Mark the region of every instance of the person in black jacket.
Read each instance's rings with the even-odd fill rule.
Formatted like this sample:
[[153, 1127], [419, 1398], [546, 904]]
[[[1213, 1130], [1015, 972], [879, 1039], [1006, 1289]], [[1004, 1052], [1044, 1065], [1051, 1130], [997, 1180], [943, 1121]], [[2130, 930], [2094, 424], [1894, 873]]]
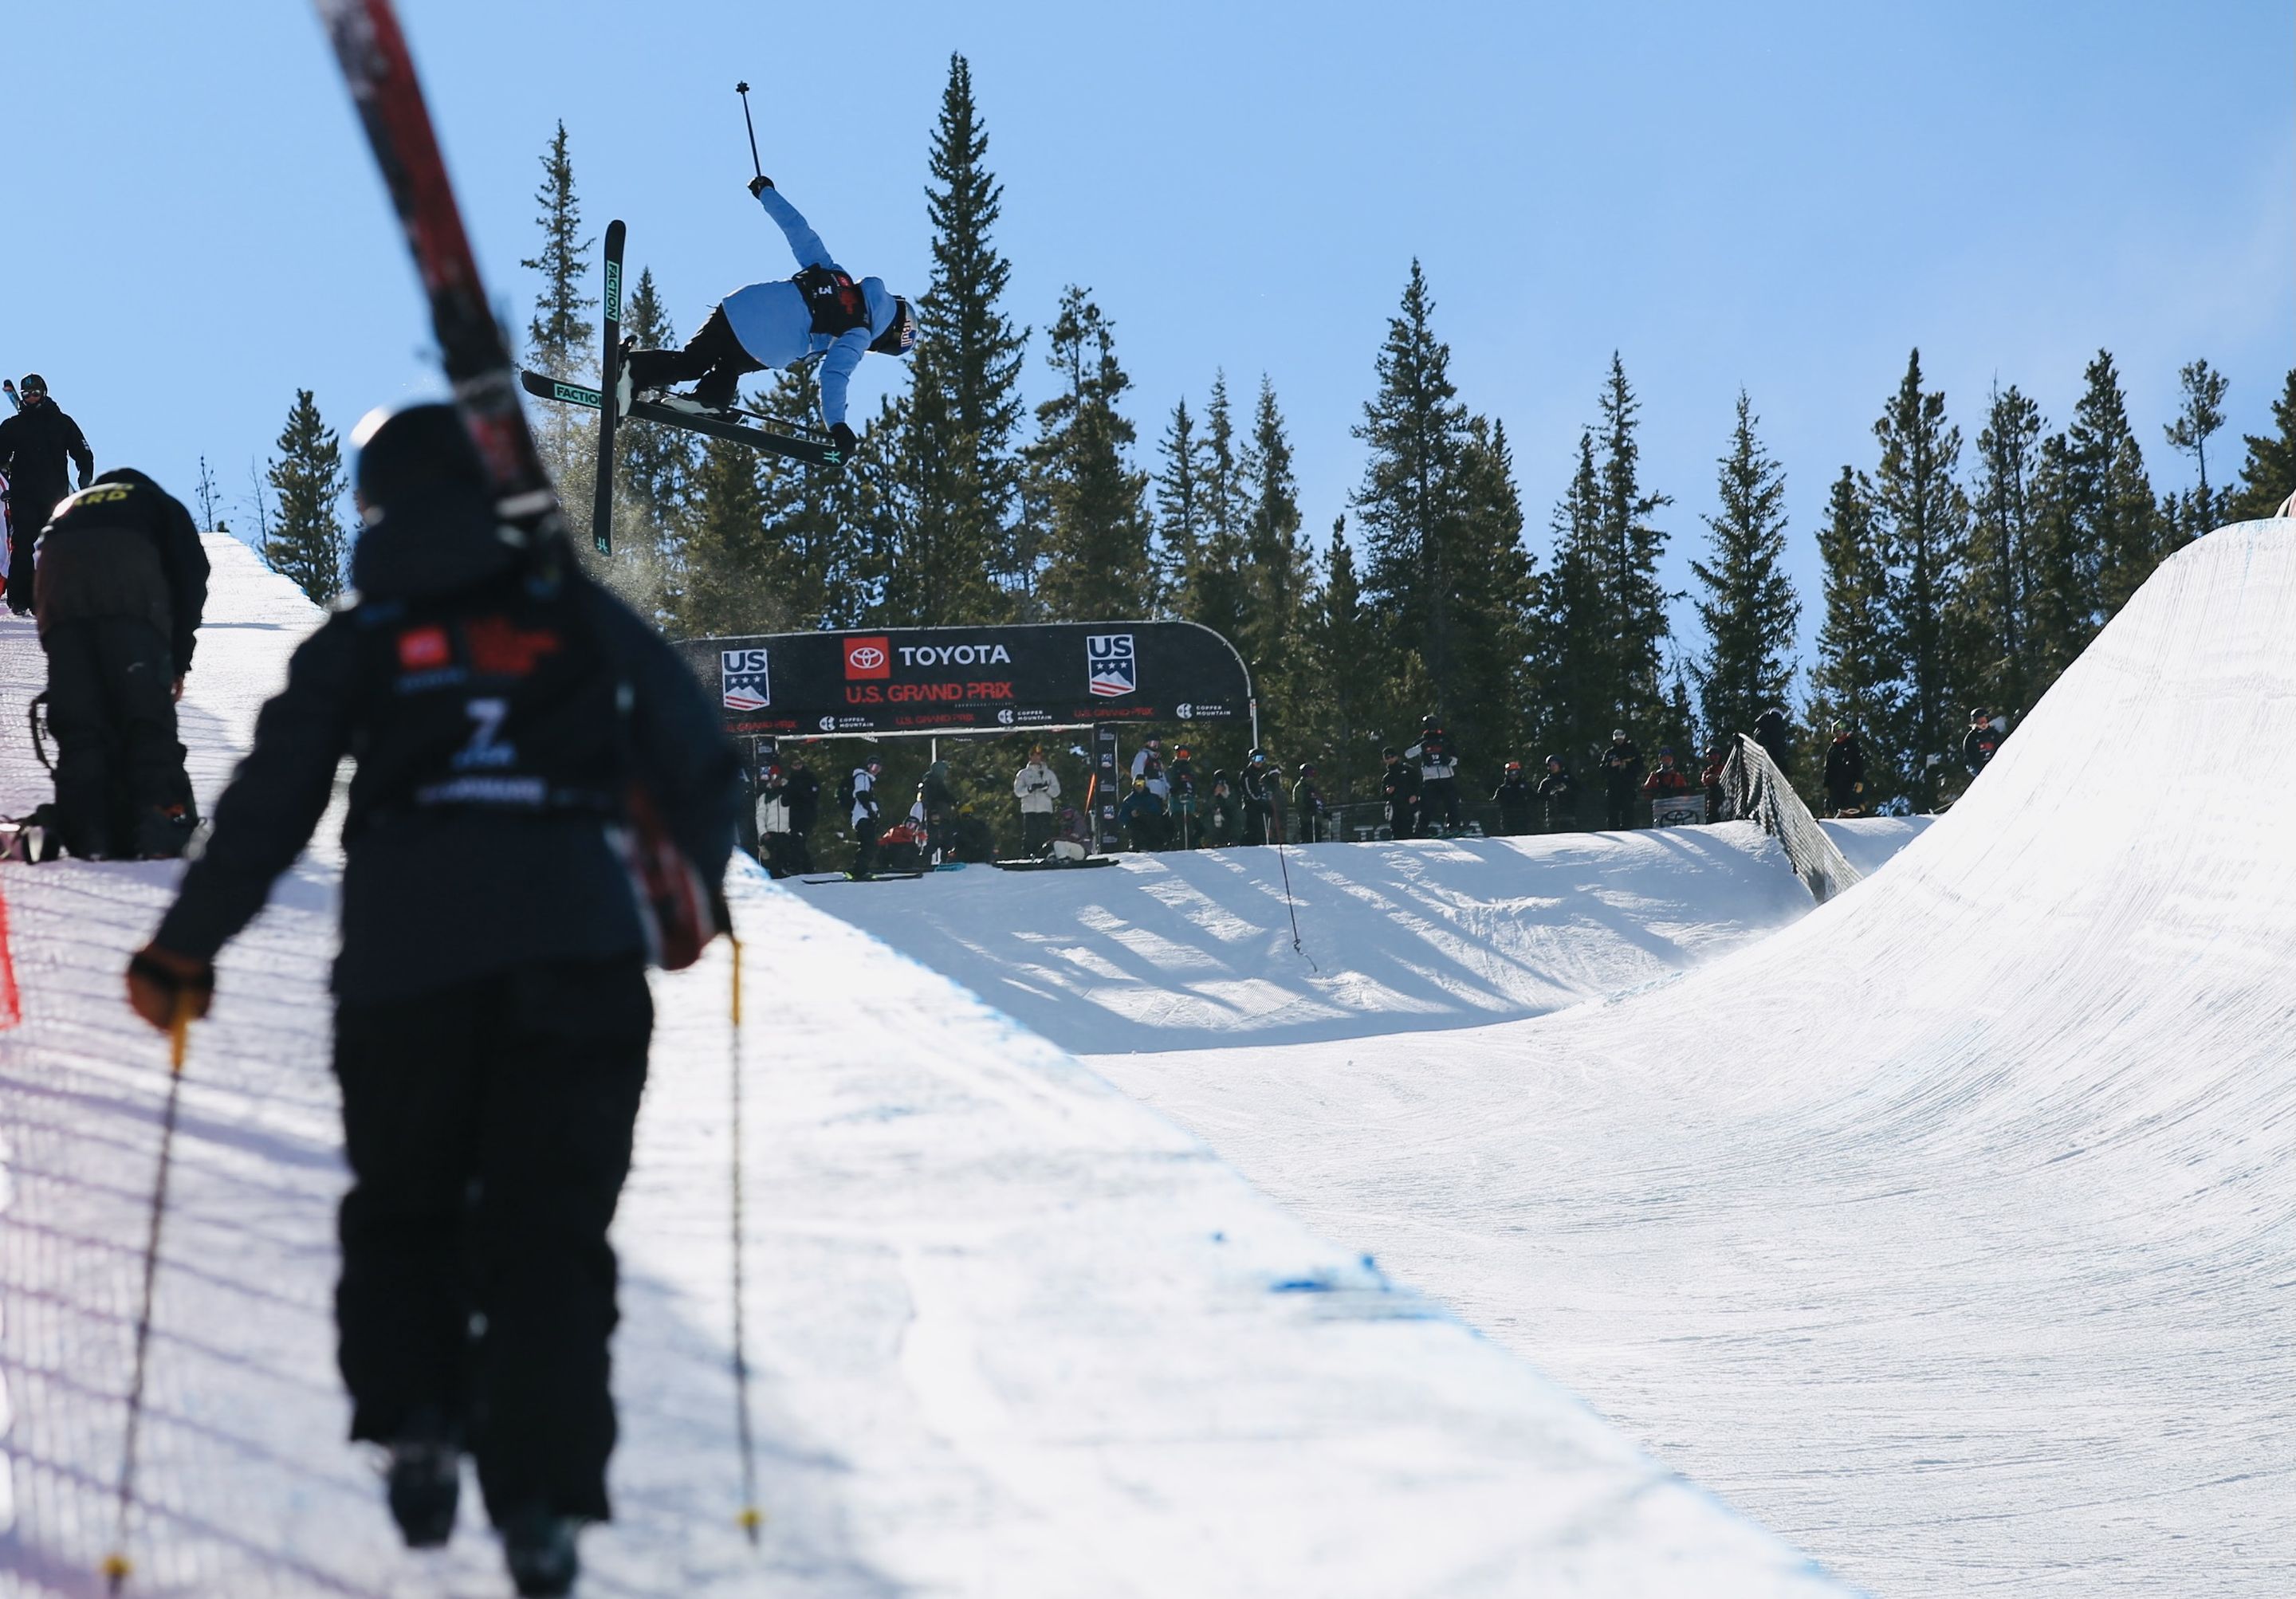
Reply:
[[1623, 729], [1614, 730], [1612, 742], [1603, 753], [1601, 760], [1605, 782], [1606, 825], [1614, 830], [1632, 827], [1643, 771], [1639, 751]]
[[1782, 775], [1790, 780], [1792, 775], [1790, 721], [1783, 709], [1772, 708], [1764, 711], [1758, 718], [1753, 735]]
[[1302, 763], [1298, 769], [1298, 778], [1292, 793], [1293, 810], [1298, 819], [1300, 843], [1310, 844], [1324, 841], [1331, 836], [1328, 808], [1316, 784], [1316, 769], [1312, 763]]
[[141, 472], [116, 468], [57, 507], [37, 545], [37, 627], [47, 659], [48, 727], [56, 743], [56, 827], [66, 849], [83, 858], [180, 856], [196, 820], [176, 718], [204, 607], [209, 564], [187, 510]]
[[1382, 750], [1384, 765], [1381, 790], [1391, 837], [1406, 840], [1417, 836], [1419, 780], [1417, 769], [1392, 747]]
[[809, 835], [818, 818], [820, 780], [806, 765], [801, 750], [792, 748], [783, 754], [783, 800], [788, 808], [790, 833], [788, 847], [792, 871], [808, 874], [816, 871], [809, 847]]
[[1241, 778], [1243, 819], [1242, 844], [1266, 845], [1282, 841], [1280, 810], [1282, 800], [1281, 773], [1262, 749], [1250, 750]]
[[44, 378], [34, 373], [22, 379], [20, 393], [22, 411], [0, 420], [0, 475], [8, 484], [12, 534], [6, 564], [5, 602], [15, 615], [26, 615], [34, 606], [32, 553], [35, 541], [70, 488], [66, 472], [67, 459], [77, 468], [78, 488], [86, 489], [94, 478], [94, 456], [78, 424], [52, 400]]
[[1578, 799], [1576, 783], [1560, 755], [1551, 754], [1545, 761], [1545, 772], [1537, 787], [1537, 792], [1544, 806], [1546, 830], [1549, 832], [1576, 831], [1578, 821]]
[[604, 1471], [616, 1432], [608, 1379], [617, 1267], [606, 1237], [629, 1160], [653, 1017], [645, 973], [651, 950], [681, 964], [698, 954], [733, 845], [739, 766], [712, 703], [677, 655], [624, 603], [586, 577], [562, 538], [504, 537], [485, 472], [455, 410], [422, 405], [358, 430], [357, 492], [367, 524], [353, 554], [355, 600], [299, 646], [168, 913], [127, 971], [130, 1004], [155, 1027], [206, 1011], [217, 951], [262, 909], [273, 881], [296, 859], [331, 800], [339, 758], [356, 755], [345, 832], [333, 1054], [353, 1185], [340, 1210], [340, 1364], [353, 1402], [351, 1436], [389, 1446], [390, 1507], [411, 1546], [444, 1543], [454, 1524], [459, 1454], [468, 1447], [521, 1593], [566, 1593], [573, 1579], [575, 1529], [609, 1514]]
[[1456, 788], [1458, 756], [1439, 718], [1431, 713], [1423, 718], [1419, 741], [1404, 751], [1405, 759], [1418, 763], [1418, 813], [1420, 830], [1446, 835], [1458, 832], [1462, 823]]
[[1835, 816], [1860, 815], [1866, 808], [1862, 796], [1866, 769], [1861, 744], [1848, 722], [1836, 721], [1833, 726], [1833, 736], [1824, 762], [1824, 783], [1827, 793], [1829, 814]]
[[1970, 714], [1970, 726], [1964, 741], [1963, 752], [1965, 767], [1972, 778], [1981, 773], [1996, 754], [2002, 738], [1998, 728], [1994, 726], [1987, 710], [1981, 707], [1972, 709]]
[[1537, 796], [1519, 760], [1508, 760], [1505, 766], [1502, 780], [1494, 791], [1492, 798], [1499, 811], [1501, 833], [1505, 836], [1521, 836], [1533, 831]]

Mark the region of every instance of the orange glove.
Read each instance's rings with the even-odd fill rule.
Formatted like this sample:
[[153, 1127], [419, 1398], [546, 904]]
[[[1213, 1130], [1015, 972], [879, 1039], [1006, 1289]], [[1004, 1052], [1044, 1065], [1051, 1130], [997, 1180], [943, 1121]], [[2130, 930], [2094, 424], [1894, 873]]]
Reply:
[[127, 972], [127, 993], [129, 1004], [140, 1017], [162, 1032], [172, 1030], [180, 1013], [187, 1021], [206, 1017], [212, 1001], [214, 982], [212, 964], [149, 944], [132, 957]]

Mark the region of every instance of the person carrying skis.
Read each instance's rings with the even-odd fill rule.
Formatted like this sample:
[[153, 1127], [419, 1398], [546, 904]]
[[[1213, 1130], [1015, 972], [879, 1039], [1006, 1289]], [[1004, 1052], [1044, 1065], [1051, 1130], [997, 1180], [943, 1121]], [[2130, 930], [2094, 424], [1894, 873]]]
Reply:
[[[616, 400], [622, 412], [641, 398], [700, 414], [727, 412], [734, 406], [742, 377], [762, 370], [789, 369], [818, 357], [817, 382], [821, 417], [840, 451], [851, 452], [857, 438], [847, 421], [849, 381], [866, 352], [906, 357], [914, 346], [917, 322], [909, 301], [890, 292], [877, 276], [853, 279], [834, 259], [802, 215], [778, 193], [769, 178], [760, 176], [750, 181], [750, 191], [783, 232], [801, 270], [791, 278], [746, 285], [720, 302], [681, 350], [636, 348], [626, 340]], [[665, 393], [669, 384], [691, 381], [694, 385], [690, 397]]]
[[1520, 836], [1532, 832], [1536, 797], [1534, 790], [1525, 777], [1521, 761], [1511, 759], [1505, 764], [1502, 779], [1491, 796], [1499, 811], [1501, 835]]
[[1616, 830], [1633, 827], [1634, 798], [1639, 786], [1643, 767], [1639, 751], [1623, 729], [1617, 729], [1601, 760], [1605, 782], [1606, 819], [1609, 829]]
[[1414, 767], [1406, 761], [1400, 752], [1390, 747], [1381, 751], [1385, 764], [1382, 778], [1382, 794], [1391, 838], [1408, 839], [1416, 836], [1420, 777]]
[[866, 879], [873, 872], [880, 832], [880, 805], [874, 791], [876, 781], [882, 775], [882, 762], [873, 756], [851, 772], [839, 798], [849, 809], [850, 824], [857, 846], [851, 876]]
[[135, 1013], [160, 1029], [209, 1009], [217, 952], [259, 912], [331, 804], [339, 758], [356, 758], [346, 822], [333, 1050], [352, 1186], [341, 1204], [339, 1362], [352, 1400], [351, 1437], [387, 1447], [389, 1505], [410, 1547], [444, 1545], [455, 1523], [461, 1454], [468, 1449], [521, 1594], [570, 1592], [579, 1524], [609, 1517], [606, 1469], [617, 1431], [608, 1368], [617, 1272], [607, 1234], [629, 1162], [652, 1027], [648, 959], [689, 962], [724, 922], [717, 886], [734, 847], [739, 766], [711, 700], [653, 628], [585, 572], [563, 542], [505, 543], [489, 478], [455, 410], [427, 404], [361, 424], [356, 487], [365, 524], [352, 556], [356, 601], [336, 610], [292, 654], [285, 686], [261, 710], [251, 748], [217, 804], [212, 837], [126, 980]]
[[1014, 776], [1013, 790], [1019, 805], [1023, 832], [1023, 854], [1030, 858], [1046, 854], [1054, 835], [1055, 804], [1062, 793], [1059, 779], [1048, 766], [1043, 746], [1032, 746], [1026, 763]]
[[1828, 800], [1829, 814], [1837, 817], [1862, 815], [1866, 806], [1862, 797], [1866, 774], [1866, 762], [1859, 739], [1846, 721], [1837, 720], [1833, 725], [1833, 739], [1825, 758], [1824, 781]]
[[1329, 837], [1328, 809], [1316, 783], [1316, 769], [1312, 763], [1302, 763], [1298, 770], [1298, 778], [1292, 794], [1294, 813], [1299, 819], [1301, 843], [1323, 842]]
[[1431, 713], [1423, 717], [1419, 742], [1404, 751], [1405, 759], [1417, 763], [1419, 776], [1418, 816], [1421, 831], [1432, 832], [1440, 828], [1439, 837], [1457, 831], [1462, 821], [1456, 792], [1457, 759], [1439, 718]]
[[1970, 716], [1970, 726], [1963, 742], [1963, 753], [1965, 767], [1972, 778], [1980, 774], [1997, 753], [2002, 735], [1984, 708], [1972, 708]]
[[1545, 828], [1547, 832], [1575, 831], [1578, 825], [1578, 791], [1575, 780], [1559, 754], [1550, 754], [1545, 760], [1545, 772], [1538, 785], [1537, 792], [1543, 804]]
[[44, 377], [32, 373], [24, 376], [19, 391], [21, 411], [0, 420], [0, 477], [8, 482], [11, 537], [6, 562], [5, 603], [16, 616], [27, 615], [34, 607], [33, 550], [36, 540], [71, 488], [67, 476], [67, 460], [77, 469], [78, 488], [87, 489], [94, 478], [94, 456], [78, 424], [51, 399]]
[[181, 855], [198, 820], [176, 719], [203, 612], [210, 566], [187, 509], [141, 472], [115, 468], [56, 507], [37, 545], [37, 627], [47, 663], [48, 729], [56, 742], [54, 825], [64, 848], [79, 858], [173, 858]]

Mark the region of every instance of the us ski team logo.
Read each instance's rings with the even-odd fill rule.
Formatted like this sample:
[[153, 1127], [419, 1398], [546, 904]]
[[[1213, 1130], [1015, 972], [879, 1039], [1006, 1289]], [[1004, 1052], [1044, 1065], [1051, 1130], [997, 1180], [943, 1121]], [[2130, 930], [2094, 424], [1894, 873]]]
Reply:
[[768, 651], [760, 647], [721, 651], [721, 699], [724, 709], [739, 711], [754, 711], [768, 708], [771, 702], [768, 668]]
[[1089, 692], [1096, 697], [1114, 697], [1133, 693], [1138, 686], [1134, 635], [1086, 636]]

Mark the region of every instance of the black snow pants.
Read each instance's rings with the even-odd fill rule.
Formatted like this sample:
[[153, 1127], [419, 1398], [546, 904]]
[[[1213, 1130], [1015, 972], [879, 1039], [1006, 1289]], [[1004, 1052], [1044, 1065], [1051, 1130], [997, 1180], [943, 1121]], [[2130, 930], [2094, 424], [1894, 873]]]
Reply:
[[1024, 855], [1033, 857], [1047, 853], [1054, 831], [1054, 816], [1049, 812], [1027, 811], [1021, 814]]
[[160, 629], [141, 619], [110, 617], [56, 621], [42, 633], [48, 668], [47, 726], [55, 745], [55, 791], [59, 829], [68, 850], [85, 858], [178, 852], [183, 838], [168, 813], [189, 801], [190, 789], [177, 734], [168, 642]]
[[741, 377], [766, 368], [740, 343], [721, 303], [680, 350], [633, 350], [626, 364], [634, 390], [659, 390], [681, 382], [693, 381], [693, 398], [704, 405], [722, 409], [734, 404]]
[[641, 958], [635, 955], [605, 961], [539, 964], [393, 1000], [338, 1005], [334, 1065], [342, 1092], [347, 1153], [356, 1182], [340, 1207], [342, 1270], [337, 1295], [340, 1366], [354, 1403], [352, 1438], [388, 1442], [424, 1406], [436, 1406], [475, 1456], [487, 1505], [496, 1522], [537, 1500], [554, 1514], [606, 1519], [605, 1467], [616, 1438], [608, 1342], [617, 1321], [617, 1266], [606, 1237], [630, 1159], [653, 1014]]
[[1612, 785], [1606, 788], [1606, 824], [1610, 830], [1628, 830], [1637, 825], [1635, 816], [1636, 792], [1634, 789]]
[[1431, 831], [1439, 822], [1448, 833], [1456, 833], [1461, 826], [1461, 814], [1457, 797], [1456, 778], [1423, 778], [1420, 802], [1420, 818], [1423, 830]]
[[9, 496], [8, 519], [10, 530], [6, 555], [5, 594], [7, 605], [19, 615], [31, 611], [34, 599], [34, 547], [42, 529], [53, 516], [55, 505], [66, 496], [66, 491], [52, 491], [41, 486], [12, 483]]

